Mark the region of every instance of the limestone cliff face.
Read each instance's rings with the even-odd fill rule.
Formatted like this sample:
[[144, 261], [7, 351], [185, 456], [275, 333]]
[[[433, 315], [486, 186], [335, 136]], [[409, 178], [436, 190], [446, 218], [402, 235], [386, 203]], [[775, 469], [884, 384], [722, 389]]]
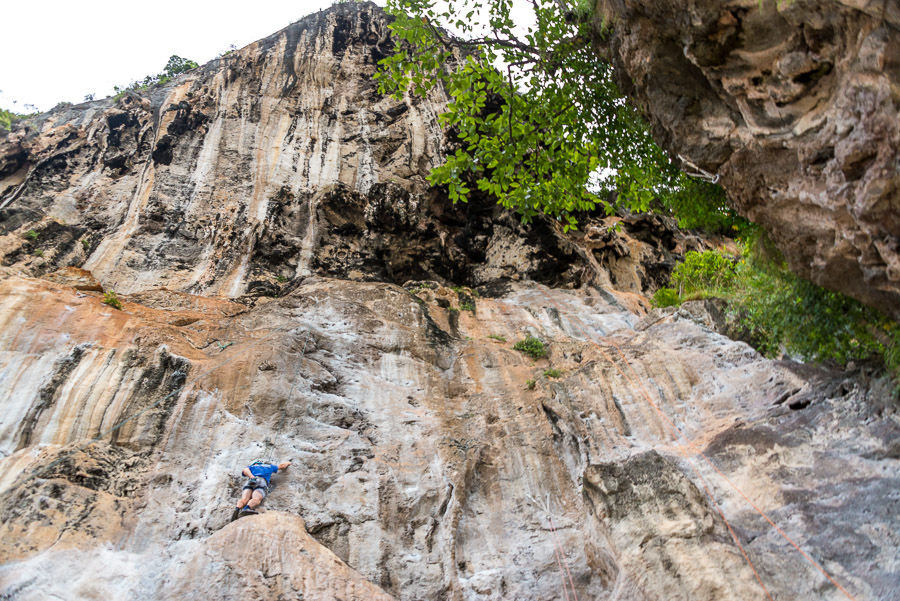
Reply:
[[777, 2], [700, 0], [693, 2], [600, 0], [595, 20], [599, 47], [616, 64], [618, 83], [652, 121], [655, 136], [689, 172], [716, 174], [737, 211], [764, 227], [784, 253], [793, 270], [818, 284], [843, 292], [900, 319], [900, 5], [894, 0], [860, 1], [804, 0]]
[[[328, 185], [342, 185], [362, 194], [387, 181], [413, 192], [423, 192], [423, 176], [438, 157], [441, 134], [435, 119], [443, 104], [442, 96], [423, 102], [396, 102], [378, 95], [372, 77], [377, 62], [391, 46], [384, 18], [373, 4], [312, 15], [263, 40], [213, 62], [145, 95], [128, 94], [116, 102], [105, 100], [52, 113], [39, 120], [35, 130], [12, 134], [0, 154], [4, 154], [1, 206], [16, 211], [12, 224], [42, 216], [59, 234], [38, 228], [47, 261], [68, 262], [82, 252], [88, 256], [83, 266], [121, 293], [160, 285], [200, 293], [236, 296], [245, 292], [251, 280], [308, 274], [309, 252], [292, 256], [288, 262], [263, 267], [254, 262], [257, 244], [286, 212], [292, 219], [290, 235], [303, 240], [310, 220], [300, 206]], [[7, 256], [4, 264], [21, 265], [22, 259]], [[88, 242], [86, 249], [71, 243], [78, 237]]]
[[[4, 141], [2, 165], [10, 179], [0, 211], [0, 248], [5, 266], [0, 293], [0, 597], [19, 599], [455, 599], [764, 600], [767, 596], [733, 538], [739, 541], [773, 599], [832, 600], [847, 598], [747, 504], [756, 504], [856, 599], [892, 599], [898, 595], [899, 409], [883, 381], [794, 363], [766, 361], [747, 346], [719, 335], [715, 303], [648, 312], [645, 294], [663, 281], [680, 253], [704, 245], [655, 216], [587, 222], [583, 234], [565, 236], [548, 220], [526, 228], [484, 201], [456, 207], [422, 182], [445, 142], [433, 119], [443, 100], [396, 103], [376, 95], [370, 77], [378, 54], [390, 46], [383, 15], [371, 4], [348, 3], [318, 14], [151, 92], [54, 112]], [[275, 477], [262, 515], [229, 522], [244, 466], [260, 457], [295, 462]], [[547, 356], [534, 360], [511, 347], [530, 334], [546, 342]], [[102, 290], [118, 291], [122, 310], [103, 303]]]

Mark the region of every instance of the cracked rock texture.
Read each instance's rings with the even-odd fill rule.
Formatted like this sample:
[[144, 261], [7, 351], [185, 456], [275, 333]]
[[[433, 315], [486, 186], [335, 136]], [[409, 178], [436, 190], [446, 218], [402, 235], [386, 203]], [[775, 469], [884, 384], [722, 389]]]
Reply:
[[895, 0], [795, 0], [788, 2], [758, 1], [598, 0], [595, 25], [598, 50], [614, 62], [618, 83], [652, 121], [654, 136], [688, 172], [717, 174], [734, 209], [766, 229], [795, 272], [821, 285], [840, 291], [900, 319], [900, 4]]
[[[888, 384], [861, 368], [848, 373], [760, 357], [751, 347], [719, 334], [721, 311], [711, 302], [649, 312], [647, 298], [685, 251], [708, 245], [657, 216], [590, 219], [580, 233], [564, 235], [549, 219], [523, 226], [482, 198], [458, 207], [423, 180], [447, 143], [433, 119], [443, 99], [397, 103], [378, 96], [370, 79], [376, 57], [390, 47], [383, 14], [373, 4], [346, 3], [309, 17], [272, 36], [145, 93], [80, 105], [45, 115], [6, 139], [0, 165], [7, 172], [0, 226], [0, 599], [129, 599], [560, 600], [763, 600], [767, 596], [744, 557], [745, 552], [772, 598], [834, 601], [847, 598], [747, 504], [753, 502], [857, 599], [897, 599], [900, 576], [900, 416]], [[229, 522], [245, 465], [259, 458], [295, 461], [275, 477], [261, 514]], [[548, 355], [535, 360], [512, 348], [529, 334], [544, 341]], [[102, 301], [117, 291], [121, 310]]]

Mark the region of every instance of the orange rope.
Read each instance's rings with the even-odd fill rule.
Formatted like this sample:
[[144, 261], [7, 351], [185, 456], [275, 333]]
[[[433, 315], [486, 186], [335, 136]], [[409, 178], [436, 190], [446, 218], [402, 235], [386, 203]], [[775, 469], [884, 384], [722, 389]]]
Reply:
[[554, 543], [554, 550], [560, 572], [563, 588], [563, 596], [566, 601], [570, 601], [567, 593], [566, 581], [560, 556], [560, 552], [558, 546]]
[[705, 479], [702, 475], [693, 461], [689, 459], [688, 462], [697, 476], [700, 480], [707, 495], [721, 517], [734, 541], [738, 547], [742, 555], [749, 566], [769, 601], [774, 601], [771, 595], [762, 580], [757, 570], [725, 515], [723, 511], [711, 492]]
[[[817, 562], [813, 559], [789, 536], [776, 524], [771, 520], [767, 514], [748, 498], [746, 494], [721, 472], [697, 446], [695, 442], [687, 437], [662, 411], [657, 404], [653, 402], [637, 373], [628, 361], [621, 349], [614, 341], [608, 340], [618, 352], [637, 380], [645, 398], [664, 419], [677, 434], [682, 439], [734, 490], [789, 543], [810, 563], [847, 597], [853, 601], [857, 600], [842, 586]], [[593, 343], [599, 347], [596, 342]]]
[[[562, 555], [565, 561], [565, 570], [569, 580], [574, 598], [574, 601], [578, 601], [578, 599], [575, 587], [569, 568], [568, 561], [566, 560], [563, 548], [557, 537], [556, 530], [551, 517], [548, 512], [548, 520], [555, 545], [559, 548]], [[565, 578], [563, 581], [565, 591]]]
[[[650, 397], [639, 376], [625, 356], [620, 347], [611, 339], [605, 337], [607, 341], [616, 349], [627, 367], [633, 373], [644, 396], [649, 403], [670, 427], [676, 440], [681, 438], [758, 513], [809, 562], [851, 601], [857, 600], [842, 586], [819, 564], [806, 553], [779, 527], [708, 459], [692, 440], [686, 437], [683, 433]], [[699, 476], [708, 495], [731, 533], [741, 552], [769, 599], [773, 599], [763, 584], [755, 567], [738, 540], [730, 524], [725, 517], [723, 512], [711, 494], [705, 482], [693, 462], [689, 461], [695, 472]], [[581, 325], [577, 326], [583, 336], [595, 346], [606, 360], [623, 376], [630, 386], [634, 387], [633, 382], [593, 338], [587, 334], [580, 319], [575, 317]], [[548, 295], [541, 292], [561, 314], [561, 307]]]
[[[707, 495], [719, 514], [749, 567], [753, 573], [769, 601], [774, 601], [771, 595], [764, 584], [755, 566], [740, 541], [717, 501], [716, 501], [705, 480], [695, 464], [689, 457], [687, 459], [693, 470], [700, 480]], [[592, 340], [590, 341], [597, 346], [601, 353], [616, 369], [626, 380], [633, 389], [634, 387], [633, 382], [603, 350], [597, 343]], [[626, 359], [626, 363], [637, 378], [640, 386], [643, 389], [641, 382], [636, 373]], [[661, 412], [657, 405], [647, 397], [651, 404], [657, 411]], [[664, 419], [671, 425], [675, 425], [663, 414]]]

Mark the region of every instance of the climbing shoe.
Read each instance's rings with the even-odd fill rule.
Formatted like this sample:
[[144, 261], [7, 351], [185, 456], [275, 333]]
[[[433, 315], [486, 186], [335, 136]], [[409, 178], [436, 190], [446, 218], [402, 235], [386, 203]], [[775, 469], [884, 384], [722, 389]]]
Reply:
[[252, 509], [248, 506], [241, 510], [240, 513], [241, 516], [248, 515], [255, 515], [259, 512], [253, 509]]
[[239, 507], [235, 507], [232, 514], [231, 518], [231, 522], [235, 520], [239, 517], [241, 512], [241, 508]]

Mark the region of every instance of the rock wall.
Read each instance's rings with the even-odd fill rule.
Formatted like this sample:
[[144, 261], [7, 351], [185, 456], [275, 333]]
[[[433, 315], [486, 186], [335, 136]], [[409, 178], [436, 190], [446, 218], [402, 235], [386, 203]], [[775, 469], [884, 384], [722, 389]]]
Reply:
[[735, 210], [766, 229], [797, 274], [878, 308], [895, 319], [900, 318], [900, 5], [894, 0], [851, 1], [801, 0], [782, 2], [749, 0], [680, 2], [599, 0], [594, 24], [598, 50], [614, 62], [618, 83], [652, 121], [655, 138], [679, 160], [686, 171], [717, 176]]
[[[2, 478], [0, 591], [35, 600], [67, 588], [66, 598], [228, 598], [238, 590], [271, 600], [298, 590], [309, 598], [329, 598], [323, 580], [355, 599], [373, 598], [372, 586], [397, 599], [560, 599], [559, 550], [582, 599], [765, 599], [710, 498], [722, 509], [775, 598], [842, 599], [842, 595], [787, 545], [667, 424], [670, 419], [723, 473], [859, 598], [886, 599], [896, 592], [897, 406], [883, 387], [799, 365], [769, 361], [708, 328], [705, 313], [657, 313], [640, 320], [604, 291], [550, 289], [533, 282], [513, 283], [501, 297], [487, 298], [425, 285], [414, 294], [391, 284], [312, 278], [279, 300], [252, 307], [160, 290], [126, 298], [122, 312], [102, 304], [100, 296], [42, 280], [7, 277], [2, 284]], [[262, 455], [295, 459], [295, 466], [275, 477], [262, 522], [247, 518], [228, 524], [242, 466]], [[510, 347], [529, 332], [548, 342], [549, 356], [536, 362]], [[264, 541], [243, 550], [243, 565], [232, 546], [257, 537]]]
[[[397, 102], [377, 94], [373, 76], [376, 64], [391, 47], [385, 20], [376, 6], [366, 5], [360, 10], [346, 8], [312, 15], [275, 34], [144, 94], [127, 93], [116, 101], [104, 100], [49, 113], [29, 128], [12, 134], [1, 148], [0, 208], [18, 215], [5, 218], [6, 229], [42, 217], [37, 230], [44, 262], [68, 263], [84, 254], [84, 267], [120, 292], [132, 292], [156, 285], [199, 293], [236, 296], [245, 292], [252, 277], [254, 252], [271, 222], [327, 186], [340, 184], [363, 194], [379, 183], [391, 182], [412, 192], [424, 192], [424, 176], [437, 158], [442, 135], [435, 118], [446, 100], [437, 94], [427, 101]], [[308, 252], [292, 255], [287, 262], [270, 267], [286, 278], [308, 273]], [[293, 234], [298, 243], [315, 235], [298, 213]], [[12, 257], [7, 246], [5, 265], [36, 262], [26, 254]]]
[[[455, 207], [422, 179], [446, 142], [431, 117], [442, 101], [394, 103], [373, 93], [373, 55], [390, 47], [383, 14], [372, 4], [346, 3], [307, 18], [277, 34], [153, 90], [54, 112], [4, 141], [2, 158], [9, 180], [0, 214], [0, 504], [0, 597], [20, 599], [304, 599], [499, 600], [503, 599], [724, 600], [847, 598], [800, 555], [746, 502], [753, 501], [857, 600], [897, 597], [900, 412], [886, 384], [861, 369], [852, 374], [762, 358], [746, 345], [721, 336], [715, 303], [649, 312], [646, 298], [686, 250], [705, 245], [657, 217], [592, 219], [578, 235], [564, 235], [550, 220], [524, 227], [483, 200]], [[229, 522], [245, 465], [258, 458], [295, 461], [276, 476], [261, 515]], [[534, 360], [512, 347], [530, 334], [545, 341], [547, 355]], [[366, 134], [361, 113], [383, 120]]]

